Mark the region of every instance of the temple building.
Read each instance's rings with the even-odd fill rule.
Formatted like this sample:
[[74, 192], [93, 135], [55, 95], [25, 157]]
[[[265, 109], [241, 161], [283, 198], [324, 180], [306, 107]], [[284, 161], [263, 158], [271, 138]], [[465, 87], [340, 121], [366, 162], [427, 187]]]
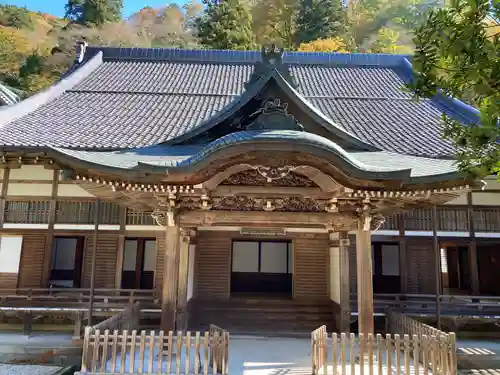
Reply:
[[441, 95], [416, 102], [404, 87], [413, 75], [409, 56], [396, 55], [286, 52], [271, 47], [256, 51], [224, 51], [89, 47], [80, 43], [76, 65], [52, 87], [18, 103], [0, 108], [1, 187], [0, 206], [0, 281], [3, 288], [42, 288], [47, 287], [155, 290], [161, 309], [161, 328], [170, 329], [199, 328], [211, 323], [242, 328], [246, 323], [286, 330], [310, 329], [322, 324], [346, 333], [356, 319], [360, 333], [373, 332], [377, 301], [388, 294], [500, 294], [498, 283], [491, 283], [499, 269], [496, 252], [500, 237], [500, 185], [494, 180], [470, 181], [455, 168], [452, 144], [442, 138], [442, 113], [466, 123], [477, 122], [478, 111], [456, 100]]

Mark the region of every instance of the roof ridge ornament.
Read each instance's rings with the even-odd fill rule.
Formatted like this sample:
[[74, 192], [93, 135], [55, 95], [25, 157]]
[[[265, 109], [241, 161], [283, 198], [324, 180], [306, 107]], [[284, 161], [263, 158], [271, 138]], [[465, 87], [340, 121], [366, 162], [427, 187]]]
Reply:
[[88, 43], [85, 37], [82, 37], [82, 39], [76, 43], [75, 48], [76, 54], [75, 63], [77, 64], [81, 64], [84, 60], [86, 50], [88, 46]]
[[262, 62], [266, 65], [280, 65], [284, 62], [282, 62], [284, 53], [284, 48], [278, 48], [274, 43], [269, 46], [270, 47], [264, 46], [262, 46], [261, 50], [261, 54]]
[[304, 127], [297, 121], [293, 115], [289, 114], [287, 110], [289, 104], [278, 99], [270, 99], [265, 102], [263, 106], [251, 116], [258, 116], [249, 124], [245, 130], [287, 130], [304, 131]]
[[261, 46], [261, 61], [256, 62], [254, 71], [244, 86], [247, 90], [251, 85], [262, 77], [274, 70], [278, 71], [295, 90], [299, 86], [290, 71], [288, 64], [284, 63], [283, 60], [285, 50], [282, 47], [278, 48], [276, 44], [272, 42], [272, 44]]

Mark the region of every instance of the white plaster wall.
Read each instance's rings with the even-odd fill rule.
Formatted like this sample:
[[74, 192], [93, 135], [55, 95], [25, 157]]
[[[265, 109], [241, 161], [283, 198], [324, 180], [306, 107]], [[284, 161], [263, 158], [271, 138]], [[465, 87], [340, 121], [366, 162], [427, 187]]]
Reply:
[[500, 192], [496, 193], [490, 192], [483, 192], [481, 193], [473, 193], [472, 197], [472, 201], [473, 205], [480, 205], [495, 206], [500, 205]]
[[23, 238], [22, 236], [0, 236], [0, 273], [18, 273], [19, 269]]
[[20, 168], [10, 170], [10, 179], [17, 180], [38, 180], [53, 181], [53, 175], [54, 171], [49, 169], [45, 169], [44, 166], [30, 165], [24, 165]]
[[8, 183], [7, 196], [38, 196], [50, 197], [52, 193], [52, 184], [39, 184], [17, 183]]
[[58, 191], [57, 195], [60, 197], [83, 197], [87, 198], [89, 197], [93, 197], [95, 196], [91, 194], [81, 187], [75, 184], [59, 184], [58, 187]]

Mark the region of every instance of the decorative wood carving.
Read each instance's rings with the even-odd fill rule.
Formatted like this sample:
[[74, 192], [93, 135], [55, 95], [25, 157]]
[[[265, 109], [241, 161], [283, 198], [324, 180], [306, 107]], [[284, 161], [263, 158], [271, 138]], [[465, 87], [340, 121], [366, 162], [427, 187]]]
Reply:
[[290, 171], [284, 176], [273, 179], [270, 180], [257, 170], [252, 169], [234, 174], [230, 176], [221, 183], [221, 185], [236, 185], [259, 186], [269, 186], [292, 187], [318, 187], [315, 183], [306, 177]]
[[212, 209], [218, 211], [261, 211], [298, 212], [326, 212], [326, 205], [328, 201], [324, 200], [317, 200], [310, 198], [299, 197], [273, 198], [260, 198], [244, 196], [236, 196], [232, 197], [213, 198]]
[[283, 103], [278, 99], [268, 99], [263, 106], [263, 107], [253, 114], [258, 116], [247, 126], [246, 130], [261, 130], [265, 129], [282, 130], [290, 130], [303, 131], [304, 129], [302, 125], [298, 123], [294, 116], [288, 113], [287, 109], [289, 104]]
[[262, 210], [262, 207], [257, 205], [257, 202], [253, 199], [249, 197], [245, 196], [237, 196], [233, 197], [214, 198], [213, 203], [212, 210], [237, 211], [251, 211]]
[[276, 211], [291, 212], [325, 212], [325, 206], [323, 201], [309, 198], [299, 197], [286, 197], [286, 198], [275, 200], [276, 207]]

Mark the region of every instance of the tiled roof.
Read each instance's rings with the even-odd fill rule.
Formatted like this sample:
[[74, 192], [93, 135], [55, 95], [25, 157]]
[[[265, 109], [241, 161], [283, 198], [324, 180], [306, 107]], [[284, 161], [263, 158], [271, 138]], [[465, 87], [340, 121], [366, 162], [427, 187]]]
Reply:
[[60, 148], [53, 148], [56, 152], [78, 160], [112, 168], [128, 170], [137, 168], [141, 163], [154, 167], [163, 167], [169, 169], [193, 166], [216, 152], [226, 152], [228, 148], [242, 145], [251, 142], [277, 142], [277, 144], [300, 144], [314, 147], [319, 151], [326, 150], [333, 155], [341, 158], [348, 165], [362, 173], [371, 173], [381, 178], [398, 177], [404, 179], [408, 178], [414, 179], [453, 174], [458, 171], [453, 160], [434, 159], [430, 158], [410, 156], [383, 151], [369, 152], [348, 152], [335, 143], [321, 136], [306, 132], [296, 131], [246, 131], [231, 133], [205, 146], [175, 146], [161, 145], [123, 151], [83, 151]]
[[20, 97], [16, 94], [6, 86], [0, 83], [0, 106], [9, 105], [15, 104], [16, 103], [20, 101]]
[[[212, 116], [223, 111], [225, 106], [237, 100], [253, 71], [255, 62], [261, 58], [258, 52], [161, 50], [104, 48], [97, 56], [96, 49], [88, 49], [88, 55], [95, 55], [90, 68], [85, 64], [60, 83], [65, 89], [46, 94], [43, 99], [30, 98], [29, 109], [20, 102], [16, 111], [6, 112], [0, 108], [0, 145], [23, 146], [49, 146], [86, 149], [101, 148], [113, 149], [145, 147], [171, 140], [201, 125]], [[299, 85], [298, 92], [323, 114], [348, 132], [381, 150], [412, 155], [441, 156], [452, 154], [452, 146], [441, 138], [442, 109], [461, 120], [465, 111], [455, 109], [453, 104], [427, 100], [416, 103], [403, 88], [408, 73], [403, 56], [344, 54], [287, 53], [284, 58]], [[73, 77], [86, 68], [86, 73]]]

